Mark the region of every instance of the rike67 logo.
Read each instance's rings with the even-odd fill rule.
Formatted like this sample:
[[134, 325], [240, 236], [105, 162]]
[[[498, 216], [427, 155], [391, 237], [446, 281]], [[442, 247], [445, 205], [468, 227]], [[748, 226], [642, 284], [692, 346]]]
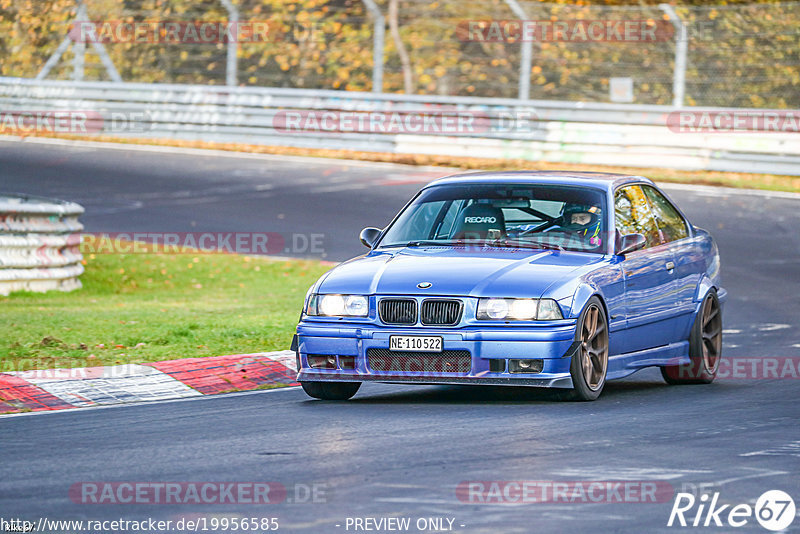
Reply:
[[697, 499], [692, 493], [677, 493], [667, 524], [668, 527], [676, 526], [687, 527], [706, 527], [713, 526], [738, 528], [746, 525], [754, 518], [762, 527], [771, 531], [781, 531], [786, 529], [793, 523], [796, 513], [795, 504], [791, 496], [780, 490], [770, 490], [762, 494], [757, 500], [754, 506], [744, 503], [732, 505], [728, 504], [719, 504], [719, 491], [710, 496], [704, 493]]

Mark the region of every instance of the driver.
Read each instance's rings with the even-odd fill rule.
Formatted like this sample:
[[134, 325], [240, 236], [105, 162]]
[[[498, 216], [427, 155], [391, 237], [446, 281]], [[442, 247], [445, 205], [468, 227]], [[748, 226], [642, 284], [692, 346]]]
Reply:
[[599, 246], [602, 241], [600, 235], [601, 224], [600, 215], [600, 209], [595, 206], [569, 205], [564, 208], [561, 218], [560, 230], [577, 236], [582, 239], [588, 239], [589, 244], [593, 246]]

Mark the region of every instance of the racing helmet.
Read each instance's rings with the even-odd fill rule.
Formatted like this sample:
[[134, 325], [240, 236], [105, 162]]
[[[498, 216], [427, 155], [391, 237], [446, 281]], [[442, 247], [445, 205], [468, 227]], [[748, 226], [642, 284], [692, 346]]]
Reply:
[[[562, 229], [573, 231], [580, 231], [592, 228], [597, 225], [600, 219], [600, 209], [596, 206], [592, 206], [576, 204], [566, 204], [563, 209], [560, 219]], [[579, 213], [585, 213], [589, 214], [590, 218], [589, 222], [585, 224], [579, 224], [571, 222], [573, 215]]]

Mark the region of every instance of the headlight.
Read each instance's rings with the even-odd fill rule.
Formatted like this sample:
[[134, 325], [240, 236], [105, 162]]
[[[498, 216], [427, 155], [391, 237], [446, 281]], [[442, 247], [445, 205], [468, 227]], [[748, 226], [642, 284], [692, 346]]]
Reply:
[[367, 317], [369, 308], [367, 297], [359, 295], [315, 294], [309, 300], [306, 313], [312, 316], [351, 317]]
[[505, 299], [482, 299], [481, 303], [485, 304], [481, 310], [480, 303], [479, 305], [478, 318], [482, 316], [487, 319], [505, 319], [509, 313], [509, 301]]
[[477, 314], [477, 319], [482, 320], [554, 320], [563, 318], [559, 305], [554, 299], [516, 299], [494, 298], [481, 298], [478, 303]]
[[540, 299], [537, 312], [537, 320], [553, 320], [564, 319], [557, 301], [551, 299]]

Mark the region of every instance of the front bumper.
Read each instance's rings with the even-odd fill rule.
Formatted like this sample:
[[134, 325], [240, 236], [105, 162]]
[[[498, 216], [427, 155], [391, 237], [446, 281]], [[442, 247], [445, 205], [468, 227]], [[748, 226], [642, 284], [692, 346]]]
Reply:
[[[573, 388], [569, 369], [574, 345], [576, 320], [564, 320], [552, 325], [527, 327], [513, 326], [498, 326], [450, 328], [411, 327], [395, 328], [367, 324], [302, 321], [297, 328], [296, 348], [298, 355], [298, 381], [323, 381], [356, 382], [371, 381], [395, 383], [503, 385]], [[468, 351], [471, 359], [470, 371], [461, 373], [427, 370], [379, 371], [370, 367], [367, 357], [369, 349], [389, 350], [389, 335], [409, 335], [442, 336], [444, 351]], [[504, 359], [540, 359], [543, 363], [541, 373], [510, 373]], [[336, 355], [337, 369], [310, 368], [308, 355]], [[355, 369], [343, 369], [339, 357], [355, 357]], [[501, 372], [493, 371], [491, 367], [505, 369]], [[401, 357], [407, 354], [402, 352], [393, 353]], [[430, 358], [435, 358], [437, 353], [430, 353]]]

